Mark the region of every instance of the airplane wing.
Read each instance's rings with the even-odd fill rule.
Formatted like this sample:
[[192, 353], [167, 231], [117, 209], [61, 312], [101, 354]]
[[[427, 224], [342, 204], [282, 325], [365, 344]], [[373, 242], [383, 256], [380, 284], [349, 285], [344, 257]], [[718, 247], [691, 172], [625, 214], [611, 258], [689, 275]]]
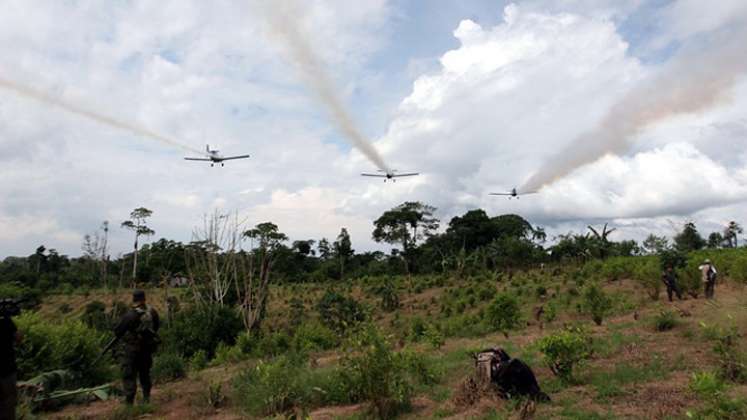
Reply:
[[516, 194], [519, 195], [524, 195], [535, 194], [538, 192], [536, 191], [532, 191], [528, 192], [523, 192]]
[[511, 196], [514, 194], [510, 193], [489, 193], [489, 195], [502, 196]]
[[183, 159], [191, 161], [211, 161], [211, 159], [205, 158], [200, 158], [186, 157]]
[[225, 157], [220, 160], [228, 160], [243, 159], [248, 158], [251, 156], [249, 155], [240, 155], [238, 156]]
[[420, 174], [418, 173], [400, 173], [402, 174], [397, 173], [392, 175], [394, 176], [392, 177], [405, 177], [416, 176]]
[[388, 176], [381, 174], [379, 174], [361, 173], [361, 176], [368, 177], [385, 178]]

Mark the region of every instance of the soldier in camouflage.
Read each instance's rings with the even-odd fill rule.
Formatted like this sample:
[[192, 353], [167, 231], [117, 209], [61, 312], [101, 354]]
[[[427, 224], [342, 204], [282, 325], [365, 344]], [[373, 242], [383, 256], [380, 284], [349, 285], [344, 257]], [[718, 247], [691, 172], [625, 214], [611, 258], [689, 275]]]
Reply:
[[153, 356], [159, 341], [157, 333], [160, 326], [159, 316], [156, 310], [147, 305], [144, 290], [135, 290], [133, 294], [133, 307], [123, 315], [114, 331], [116, 337], [122, 342], [121, 355], [121, 366], [125, 401], [128, 405], [133, 403], [137, 392], [137, 380], [139, 379], [143, 394], [143, 401], [147, 404], [150, 400], [151, 384], [150, 371], [152, 366]]

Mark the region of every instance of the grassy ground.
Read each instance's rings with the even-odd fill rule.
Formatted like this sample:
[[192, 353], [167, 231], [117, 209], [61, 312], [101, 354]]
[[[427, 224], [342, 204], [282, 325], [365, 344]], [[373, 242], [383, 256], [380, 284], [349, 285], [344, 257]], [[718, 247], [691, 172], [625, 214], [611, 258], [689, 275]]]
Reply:
[[[552, 402], [534, 406], [533, 418], [600, 419], [677, 419], [695, 415], [709, 404], [706, 398], [690, 390], [693, 373], [715, 370], [718, 362], [713, 350], [713, 330], [716, 326], [735, 325], [744, 336], [747, 331], [747, 298], [742, 287], [732, 282], [719, 284], [714, 302], [690, 298], [672, 303], [650, 300], [645, 291], [631, 280], [604, 282], [604, 291], [613, 298], [613, 313], [598, 327], [576, 309], [577, 298], [569, 291], [575, 287], [564, 275], [547, 282], [530, 275], [520, 281], [503, 279], [440, 280], [428, 279], [403, 280], [399, 285], [400, 308], [392, 313], [374, 309], [373, 317], [397, 347], [406, 346], [432, 358], [440, 377], [437, 384], [417, 387], [411, 410], [403, 418], [464, 418], [487, 419], [520, 418], [520, 404], [487, 398], [471, 406], [459, 405], [454, 397], [461, 384], [473, 371], [470, 352], [483, 348], [500, 346], [532, 367], [542, 387], [552, 397]], [[123, 412], [117, 401], [99, 402], [84, 406], [69, 406], [59, 412], [45, 413], [43, 417], [68, 419], [149, 417], [173, 419], [204, 418], [222, 419], [245, 418], [236, 399], [248, 397], [232, 394], [231, 379], [246, 367], [258, 361], [250, 360], [241, 364], [220, 366], [190, 373], [188, 378], [156, 387], [151, 406], [133, 413]], [[467, 323], [458, 325], [440, 348], [435, 349], [426, 343], [411, 343], [407, 336], [413, 320], [419, 318], [445, 325], [469, 314], [479, 314], [490, 300], [479, 298], [484, 289], [492, 296], [500, 289], [519, 295], [524, 319], [522, 327], [506, 336], [500, 333], [475, 331]], [[546, 366], [536, 343], [542, 337], [573, 322], [584, 322], [595, 338], [595, 356], [577, 370], [574, 382], [562, 383]], [[273, 288], [268, 326], [274, 329], [286, 325], [290, 298], [299, 297], [309, 310], [329, 286], [310, 284]], [[59, 295], [47, 300], [40, 311], [48, 316], [55, 316], [60, 305], [67, 304], [74, 309], [65, 316], [76, 316], [88, 300], [100, 300], [108, 304], [113, 300], [127, 301], [128, 293], [124, 291], [113, 296], [109, 293], [93, 292], [87, 297], [79, 295]], [[312, 419], [362, 418], [364, 405], [322, 407], [309, 413]], [[351, 295], [376, 309], [379, 299], [370, 293], [364, 281], [348, 287]], [[655, 327], [655, 318], [664, 310], [675, 312], [676, 325], [671, 330], [659, 332]], [[557, 317], [551, 322], [538, 322], [531, 313], [538, 306], [550, 307], [550, 302], [557, 307]], [[312, 354], [312, 365], [321, 368], [334, 363], [341, 355], [335, 351]], [[156, 307], [165, 308], [165, 292], [152, 289], [150, 300]], [[722, 392], [728, 395], [747, 395], [747, 386], [734, 384]], [[747, 343], [742, 337], [739, 348], [745, 349]]]

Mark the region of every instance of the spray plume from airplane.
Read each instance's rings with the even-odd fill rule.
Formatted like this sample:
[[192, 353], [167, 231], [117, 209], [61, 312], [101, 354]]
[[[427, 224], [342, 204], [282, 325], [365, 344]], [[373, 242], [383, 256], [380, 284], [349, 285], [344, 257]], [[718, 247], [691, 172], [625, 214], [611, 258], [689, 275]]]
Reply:
[[16, 82], [0, 78], [0, 88], [10, 91], [23, 97], [32, 99], [63, 110], [69, 113], [89, 119], [105, 125], [127, 131], [142, 137], [148, 138], [191, 152], [199, 154], [205, 154], [203, 152], [145, 128], [116, 119], [96, 112], [91, 111], [38, 90]]

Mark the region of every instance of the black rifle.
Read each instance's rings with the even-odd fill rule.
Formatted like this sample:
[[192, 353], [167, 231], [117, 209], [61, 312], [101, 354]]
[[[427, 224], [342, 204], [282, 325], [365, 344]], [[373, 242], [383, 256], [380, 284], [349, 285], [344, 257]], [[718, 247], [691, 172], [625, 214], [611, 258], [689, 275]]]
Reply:
[[105, 355], [109, 350], [111, 350], [114, 345], [119, 341], [119, 337], [115, 336], [105, 347], [101, 353], [94, 361], [91, 365], [96, 365]]

